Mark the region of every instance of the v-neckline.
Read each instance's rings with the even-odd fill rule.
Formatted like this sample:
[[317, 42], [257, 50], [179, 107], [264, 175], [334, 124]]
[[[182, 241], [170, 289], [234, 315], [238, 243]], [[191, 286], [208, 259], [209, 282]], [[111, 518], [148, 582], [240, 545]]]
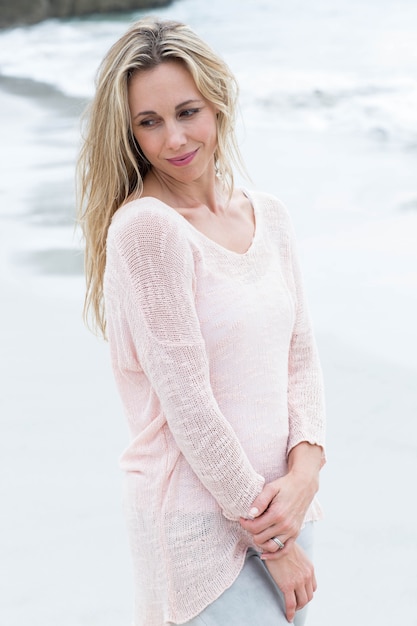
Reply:
[[189, 229], [196, 233], [199, 237], [207, 242], [212, 246], [225, 253], [234, 256], [243, 258], [251, 254], [259, 236], [260, 220], [256, 205], [252, 198], [246, 189], [241, 189], [242, 192], [250, 202], [252, 208], [254, 221], [254, 227], [252, 239], [246, 251], [244, 252], [237, 252], [217, 242], [213, 239], [194, 226], [191, 222], [175, 209], [163, 201], [153, 196], [143, 196], [140, 200], [148, 198], [151, 198], [167, 207], [171, 210], [188, 225]]

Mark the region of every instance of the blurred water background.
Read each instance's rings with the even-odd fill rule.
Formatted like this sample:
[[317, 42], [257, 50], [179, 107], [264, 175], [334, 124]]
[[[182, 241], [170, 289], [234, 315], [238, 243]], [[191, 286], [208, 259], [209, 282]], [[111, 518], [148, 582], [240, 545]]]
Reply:
[[[417, 176], [417, 4], [412, 0], [210, 0], [180, 0], [153, 13], [187, 22], [223, 56], [237, 75], [241, 89], [240, 143], [254, 186], [276, 194], [288, 205], [296, 227], [305, 280], [322, 354], [328, 389], [330, 462], [323, 479], [322, 498], [329, 517], [319, 531], [318, 566], [323, 583], [311, 612], [311, 626], [417, 623], [417, 584], [412, 567], [417, 550], [413, 503], [407, 478], [416, 473], [416, 428]], [[131, 582], [119, 503], [116, 458], [125, 442], [124, 424], [107, 365], [105, 349], [84, 334], [79, 317], [83, 285], [79, 235], [74, 232], [74, 165], [79, 144], [80, 114], [92, 94], [95, 71], [106, 50], [142, 12], [46, 22], [0, 31], [0, 275], [3, 303], [1, 372], [5, 386], [1, 401], [3, 482], [4, 598], [8, 598], [0, 610], [0, 622], [8, 626], [121, 626], [129, 623]]]
[[[346, 262], [351, 269], [353, 251], [365, 300], [367, 279], [391, 288], [416, 287], [414, 231], [417, 202], [415, 171], [417, 148], [417, 48], [415, 41], [417, 6], [412, 0], [322, 1], [312, 4], [304, 0], [277, 2], [273, 0], [231, 0], [227, 1], [179, 0], [169, 8], [154, 12], [188, 22], [224, 56], [240, 79], [243, 124], [240, 132], [243, 150], [255, 184], [279, 195], [291, 208], [300, 236], [306, 233], [325, 236], [329, 229], [336, 228], [343, 238], [322, 245], [347, 246]], [[92, 94], [94, 75], [104, 52], [140, 13], [45, 22], [34, 26], [6, 30], [0, 34], [0, 83], [3, 93], [2, 156], [5, 167], [0, 189], [3, 198], [0, 215], [24, 213], [26, 224], [36, 222], [36, 249], [29, 262], [46, 267], [54, 251], [54, 263], [65, 265], [65, 254], [58, 255], [61, 234], [49, 227], [73, 222], [72, 166], [78, 145], [79, 112]], [[360, 331], [362, 310], [352, 320], [353, 340], [368, 341]], [[396, 264], [397, 256], [412, 253], [407, 273]], [[346, 289], [342, 268], [338, 267], [334, 288]], [[366, 302], [368, 314], [381, 318], [377, 310], [383, 303]], [[334, 264], [327, 257], [317, 272], [326, 271], [326, 282]], [[389, 355], [400, 349], [386, 334]], [[332, 325], [337, 309], [324, 320], [327, 329]], [[355, 228], [359, 219], [363, 227], [358, 240]], [[66, 258], [67, 271], [72, 271], [74, 262]], [[26, 109], [9, 111], [18, 103]], [[20, 98], [5, 99], [6, 92]], [[404, 310], [406, 324], [413, 321]], [[388, 248], [392, 254], [381, 260]], [[408, 358], [401, 349], [400, 359]]]

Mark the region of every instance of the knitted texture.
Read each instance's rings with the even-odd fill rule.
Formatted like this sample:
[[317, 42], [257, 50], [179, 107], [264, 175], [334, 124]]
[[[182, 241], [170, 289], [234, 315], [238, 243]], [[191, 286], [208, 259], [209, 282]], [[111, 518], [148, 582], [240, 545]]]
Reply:
[[[286, 473], [288, 452], [302, 440], [324, 446], [324, 410], [321, 373], [295, 254], [294, 239], [287, 211], [274, 197], [256, 192], [251, 194], [256, 223], [255, 235], [249, 250], [243, 254], [232, 252], [206, 237], [173, 209], [155, 198], [144, 197], [118, 209], [108, 232], [107, 259], [104, 286], [109, 342], [114, 373], [129, 424], [132, 441], [121, 457], [121, 466], [126, 472], [125, 505], [135, 573], [135, 626], [157, 626], [187, 622], [217, 598], [237, 578], [252, 538], [239, 525], [238, 518], [246, 516], [264, 484]], [[305, 520], [318, 519], [321, 515], [319, 505], [314, 501]]]

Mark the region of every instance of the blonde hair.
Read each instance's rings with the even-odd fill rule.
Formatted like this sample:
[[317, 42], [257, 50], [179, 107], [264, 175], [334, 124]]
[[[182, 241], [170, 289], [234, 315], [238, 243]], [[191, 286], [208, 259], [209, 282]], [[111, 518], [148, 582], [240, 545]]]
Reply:
[[218, 108], [217, 125], [218, 129], [217, 146], [214, 157], [217, 175], [223, 182], [230, 195], [233, 189], [233, 163], [242, 171], [243, 167], [235, 136], [235, 120], [238, 89], [235, 78], [224, 61], [187, 26], [174, 21], [146, 18], [135, 23], [111, 48], [101, 63], [96, 80], [96, 94], [86, 113], [86, 123], [84, 141], [78, 161], [78, 216], [86, 243], [85, 256], [86, 292], [84, 307], [84, 318], [88, 325], [91, 315], [93, 324], [89, 325], [105, 336], [106, 324], [103, 297], [103, 281], [106, 259], [106, 241], [108, 229], [114, 213], [132, 195], [140, 196], [143, 190], [143, 179], [151, 167], [140, 152], [133, 136], [128, 100], [129, 79], [135, 72], [151, 69], [166, 61], [176, 60], [183, 63], [192, 76], [200, 93]]

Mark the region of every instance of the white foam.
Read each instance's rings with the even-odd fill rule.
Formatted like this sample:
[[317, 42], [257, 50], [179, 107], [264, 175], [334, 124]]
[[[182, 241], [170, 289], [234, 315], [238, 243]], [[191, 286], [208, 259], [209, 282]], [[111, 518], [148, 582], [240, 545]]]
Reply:
[[[242, 105], [247, 123], [320, 132], [331, 130], [368, 135], [371, 139], [414, 146], [417, 142], [417, 87], [414, 79], [417, 74], [417, 56], [413, 24], [417, 24], [417, 7], [405, 0], [394, 16], [384, 13], [384, 9], [371, 3], [338, 3], [337, 9], [330, 4], [312, 5], [303, 0], [295, 6], [279, 7], [274, 0], [265, 0], [260, 4], [231, 0], [225, 8], [223, 0], [212, 0], [209, 8], [200, 1], [182, 0], [171, 7], [153, 12], [187, 21], [223, 53], [238, 76], [242, 89]], [[50, 20], [34, 26], [6, 30], [0, 34], [0, 72], [5, 75], [30, 78], [52, 84], [68, 95], [89, 97], [93, 94], [95, 73], [104, 54], [134, 18], [142, 13], [137, 12], [118, 19]], [[236, 22], [235, 16], [244, 11], [252, 18]]]

